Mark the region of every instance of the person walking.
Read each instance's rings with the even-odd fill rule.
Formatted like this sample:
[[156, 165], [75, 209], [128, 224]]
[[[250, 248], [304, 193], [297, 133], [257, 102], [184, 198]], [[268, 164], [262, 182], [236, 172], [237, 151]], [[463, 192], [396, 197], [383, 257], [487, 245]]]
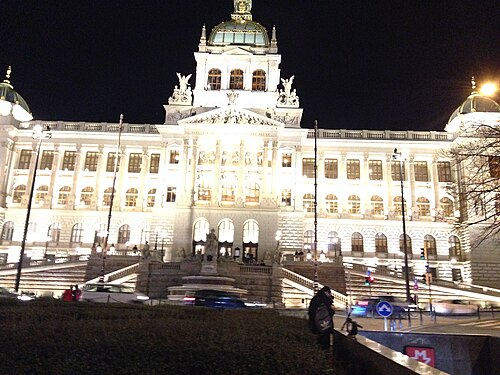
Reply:
[[333, 317], [335, 313], [334, 309], [332, 308], [333, 300], [330, 288], [324, 285], [311, 300], [308, 310], [308, 321], [311, 332], [317, 334], [317, 339], [318, 343], [323, 350], [328, 350], [330, 346], [330, 338], [334, 328], [333, 323]]
[[72, 300], [75, 301], [79, 301], [81, 296], [81, 289], [79, 289], [78, 285], [75, 285], [74, 289], [72, 293]]
[[72, 284], [69, 288], [69, 289], [64, 290], [64, 291], [62, 295], [62, 300], [65, 301], [72, 301], [73, 299], [73, 287]]

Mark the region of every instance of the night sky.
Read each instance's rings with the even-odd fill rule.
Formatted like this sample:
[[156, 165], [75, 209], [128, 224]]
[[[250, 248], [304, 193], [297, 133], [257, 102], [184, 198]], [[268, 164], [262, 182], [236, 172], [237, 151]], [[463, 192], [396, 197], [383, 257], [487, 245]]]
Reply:
[[[285, 78], [295, 75], [294, 85], [304, 111], [302, 127], [311, 127], [316, 119], [320, 128], [415, 130], [442, 130], [453, 110], [464, 101], [471, 90], [470, 79], [473, 74], [479, 84], [489, 80], [500, 82], [500, 2], [496, 0], [455, 0], [421, 1], [253, 0], [252, 18], [267, 28], [270, 35], [273, 24], [277, 28], [278, 52], [282, 55], [281, 76]], [[125, 114], [125, 123], [164, 123], [164, 107], [178, 81], [176, 72], [186, 75], [196, 72], [193, 52], [197, 50], [202, 26], [207, 25], [207, 35], [215, 25], [230, 18], [233, 8], [233, 0], [77, 0], [0, 0], [0, 80], [4, 77], [7, 66], [12, 65], [11, 83], [28, 103], [35, 119], [46, 120], [106, 122], [118, 122], [120, 112]]]

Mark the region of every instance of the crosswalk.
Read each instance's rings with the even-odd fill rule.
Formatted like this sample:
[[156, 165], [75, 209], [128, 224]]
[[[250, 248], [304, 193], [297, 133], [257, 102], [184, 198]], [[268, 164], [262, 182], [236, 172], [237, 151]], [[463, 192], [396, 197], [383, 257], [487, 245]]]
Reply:
[[500, 320], [496, 319], [491, 319], [493, 320], [483, 320], [470, 322], [462, 323], [457, 324], [457, 325], [465, 327], [483, 328], [500, 330]]

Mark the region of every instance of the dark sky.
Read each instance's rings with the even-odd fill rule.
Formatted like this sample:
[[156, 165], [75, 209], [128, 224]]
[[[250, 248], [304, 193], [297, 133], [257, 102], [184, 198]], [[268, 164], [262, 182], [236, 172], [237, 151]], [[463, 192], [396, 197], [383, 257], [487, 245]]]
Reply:
[[[500, 81], [500, 4], [499, 0], [377, 1], [297, 0], [253, 0], [253, 19], [269, 30], [276, 26], [283, 79], [295, 74], [294, 84], [304, 112], [302, 127], [312, 127], [313, 121], [318, 120], [319, 128], [433, 130], [442, 130], [450, 114], [470, 93], [470, 77], [474, 75], [478, 83], [490, 80]], [[128, 123], [164, 123], [164, 105], [178, 82], [176, 71], [186, 75], [196, 72], [193, 52], [197, 50], [202, 25], [206, 23], [207, 31], [222, 21], [230, 19], [234, 3], [229, 0], [0, 0], [0, 78], [4, 76], [7, 65], [13, 66], [11, 82], [28, 103], [36, 120], [118, 122], [120, 112]]]

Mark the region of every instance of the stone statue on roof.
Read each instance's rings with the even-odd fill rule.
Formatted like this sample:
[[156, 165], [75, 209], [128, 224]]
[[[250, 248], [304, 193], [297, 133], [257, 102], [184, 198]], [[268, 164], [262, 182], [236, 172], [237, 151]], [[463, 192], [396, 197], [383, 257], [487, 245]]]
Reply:
[[174, 91], [171, 97], [169, 98], [168, 103], [170, 104], [191, 105], [192, 99], [192, 91], [188, 81], [191, 78], [192, 74], [185, 76], [178, 73], [177, 74], [179, 81], [179, 86], [175, 85]]

